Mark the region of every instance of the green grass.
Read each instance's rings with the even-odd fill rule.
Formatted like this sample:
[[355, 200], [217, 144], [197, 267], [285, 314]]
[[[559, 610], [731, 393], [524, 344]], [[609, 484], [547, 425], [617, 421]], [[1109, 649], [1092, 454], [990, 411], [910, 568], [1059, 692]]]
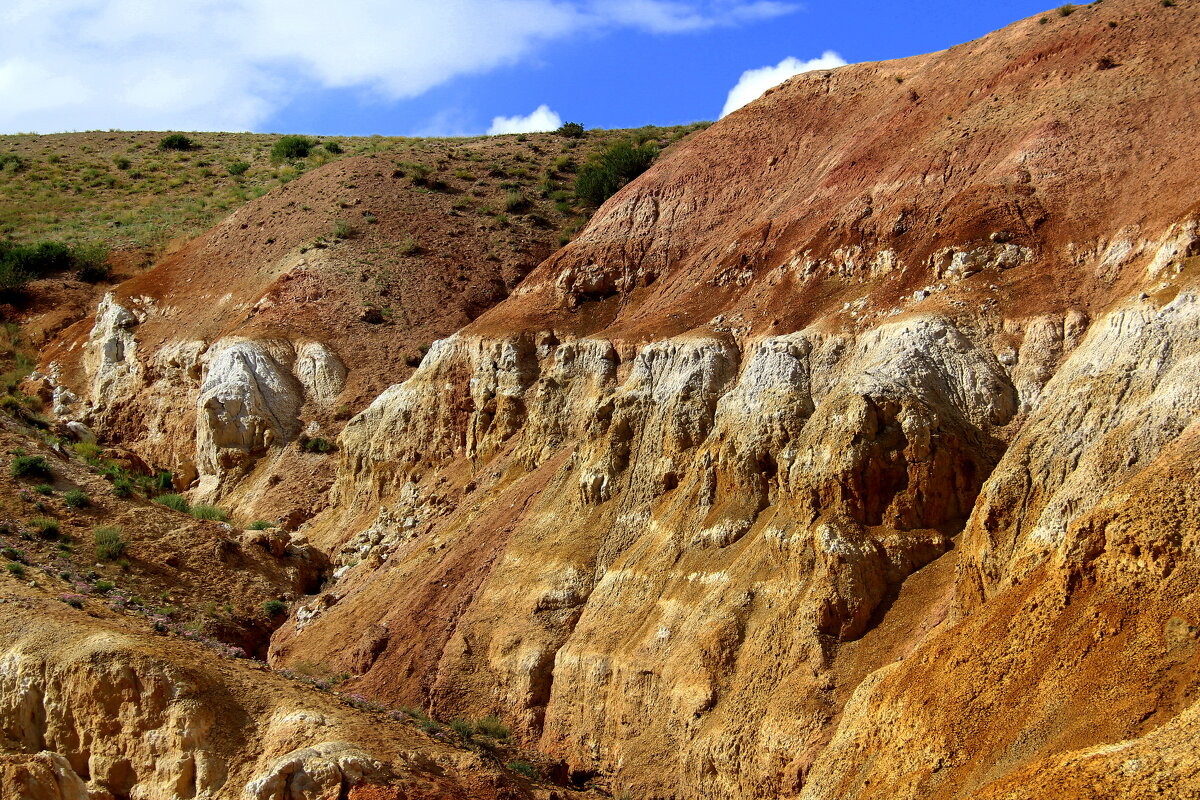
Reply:
[[56, 538], [60, 533], [60, 526], [58, 521], [49, 517], [35, 517], [28, 522], [30, 530], [43, 538], [50, 539]]
[[41, 456], [17, 455], [13, 459], [10, 465], [10, 472], [13, 477], [35, 477], [52, 478], [53, 474], [46, 460]]
[[125, 553], [126, 545], [122, 530], [117, 527], [106, 527], [95, 528], [93, 535], [97, 559], [109, 561], [118, 559]]
[[74, 489], [66, 492], [63, 497], [65, 504], [69, 507], [79, 509], [89, 507], [91, 504], [90, 496], [84, 491], [78, 489]]
[[223, 510], [216, 506], [204, 504], [197, 504], [192, 506], [190, 511], [191, 515], [197, 519], [211, 521], [219, 521], [223, 522], [228, 520], [228, 514]]
[[154, 498], [154, 502], [171, 509], [184, 513], [189, 513], [190, 509], [190, 505], [184, 496], [177, 494], [164, 494]]

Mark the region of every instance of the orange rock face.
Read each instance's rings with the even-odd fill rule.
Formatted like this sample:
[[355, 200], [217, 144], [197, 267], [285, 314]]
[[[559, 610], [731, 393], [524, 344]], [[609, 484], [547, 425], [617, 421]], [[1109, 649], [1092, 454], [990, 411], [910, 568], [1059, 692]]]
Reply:
[[[1200, 9], [1140, 0], [1111, 0], [1029, 21], [938, 54], [798, 76], [686, 142], [602, 207], [580, 238], [542, 263], [502, 302], [430, 349], [417, 369], [345, 423], [328, 503], [303, 528], [336, 562], [335, 577], [272, 637], [272, 665], [320, 659], [356, 690], [391, 702], [426, 705], [441, 717], [499, 715], [576, 779], [632, 796], [662, 798], [1191, 797], [1200, 791], [1194, 753], [1200, 605], [1196, 554], [1200, 323], [1196, 132], [1200, 127]], [[297, 349], [230, 355], [223, 386], [288, 386], [255, 359], [298, 364]], [[91, 353], [146, 347], [109, 307]], [[245, 391], [238, 402], [258, 409], [280, 404]], [[236, 429], [265, 445], [271, 425]]]

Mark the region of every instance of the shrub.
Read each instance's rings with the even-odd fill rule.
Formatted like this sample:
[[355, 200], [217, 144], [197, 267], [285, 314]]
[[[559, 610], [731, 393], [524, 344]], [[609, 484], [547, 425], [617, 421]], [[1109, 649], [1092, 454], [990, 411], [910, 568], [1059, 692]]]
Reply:
[[95, 590], [102, 593], [105, 593], [115, 588], [115, 583], [108, 580], [98, 580], [94, 585]]
[[582, 138], [585, 133], [585, 129], [582, 124], [574, 122], [566, 122], [555, 131], [557, 135], [568, 138]]
[[481, 719], [476, 723], [475, 728], [476, 732], [487, 737], [502, 741], [508, 740], [510, 736], [510, 730], [496, 716], [488, 716]]
[[113, 495], [120, 498], [128, 498], [133, 494], [134, 484], [132, 480], [128, 477], [120, 476], [113, 479], [112, 491]]
[[328, 453], [333, 451], [334, 447], [333, 443], [326, 439], [319, 437], [301, 437], [300, 444], [300, 448], [303, 452], [312, 453]]
[[626, 184], [644, 172], [653, 162], [659, 151], [655, 144], [634, 145], [630, 140], [614, 142], [602, 152], [594, 156], [581, 167], [575, 185], [576, 196], [583, 201], [599, 206]]
[[332, 238], [339, 240], [347, 239], [352, 237], [354, 233], [353, 227], [349, 221], [343, 220], [336, 220], [333, 224], [331, 232]]
[[286, 605], [283, 601], [276, 599], [265, 601], [263, 605], [263, 610], [266, 615], [273, 617], [283, 614], [286, 610]]
[[421, 252], [421, 247], [415, 238], [409, 236], [397, 243], [395, 247], [398, 254], [404, 256], [409, 256], [417, 254]]
[[154, 502], [177, 511], [184, 513], [188, 513], [191, 508], [186, 498], [181, 495], [172, 493], [167, 493], [154, 498]]
[[324, 149], [329, 153], [334, 154], [340, 154], [344, 152], [342, 146], [336, 141], [326, 141], [323, 145]]
[[97, 559], [103, 560], [115, 560], [124, 554], [126, 546], [121, 528], [115, 527], [100, 527], [95, 529], [93, 534]]
[[240, 176], [246, 173], [251, 165], [245, 161], [237, 161], [228, 165], [227, 169], [230, 175], [235, 176]]
[[29, 521], [29, 526], [32, 531], [43, 538], [50, 539], [56, 538], [60, 532], [60, 527], [58, 521], [49, 517], [35, 517]]
[[196, 144], [188, 137], [180, 133], [174, 133], [166, 136], [159, 142], [159, 148], [165, 150], [188, 151], [196, 148]]
[[315, 142], [308, 137], [299, 135], [286, 135], [277, 140], [271, 149], [271, 159], [276, 162], [306, 158], [315, 146]]
[[525, 761], [512, 761], [507, 764], [508, 769], [531, 780], [536, 778], [537, 772], [533, 764]]
[[1060, 6], [1057, 10], [1061, 17], [1066, 17], [1073, 13], [1077, 10], [1076, 6], [1072, 4], [1067, 4]]
[[11, 575], [17, 578], [24, 578], [26, 573], [24, 566], [17, 562], [10, 562], [5, 565], [6, 571]]
[[264, 530], [273, 528], [278, 526], [275, 522], [260, 519], [252, 522], [248, 527], [249, 530]]
[[85, 492], [79, 489], [68, 490], [64, 495], [64, 501], [68, 507], [75, 508], [85, 508], [91, 506], [91, 501], [89, 495]]
[[191, 507], [191, 513], [194, 518], [202, 520], [223, 522], [228, 520], [228, 514], [218, 507], [212, 505], [200, 504]]
[[43, 483], [35, 486], [34, 491], [44, 496], [48, 496], [53, 495], [54, 490], [52, 485]]
[[453, 730], [465, 741], [471, 739], [475, 731], [474, 725], [466, 720], [456, 719], [449, 722], [449, 727]]

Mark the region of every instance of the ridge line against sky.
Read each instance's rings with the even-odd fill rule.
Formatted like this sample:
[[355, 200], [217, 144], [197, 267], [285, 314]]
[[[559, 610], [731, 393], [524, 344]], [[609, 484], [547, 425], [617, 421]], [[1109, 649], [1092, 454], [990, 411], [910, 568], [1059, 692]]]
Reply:
[[471, 135], [552, 129], [567, 119], [602, 128], [687, 122], [725, 114], [799, 71], [926, 52], [973, 38], [1038, 10], [1040, 5], [1021, 0], [963, 5], [934, 0], [916, 3], [749, 0], [345, 0], [335, 5], [307, 0], [9, 0], [0, 11], [0, 133], [102, 129], [299, 131], [329, 135]]

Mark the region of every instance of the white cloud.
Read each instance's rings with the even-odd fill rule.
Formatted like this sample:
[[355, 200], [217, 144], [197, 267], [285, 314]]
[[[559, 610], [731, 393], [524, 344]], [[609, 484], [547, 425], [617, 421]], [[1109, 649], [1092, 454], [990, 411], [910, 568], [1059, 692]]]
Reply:
[[492, 123], [487, 132], [488, 135], [495, 135], [552, 131], [562, 126], [563, 122], [560, 116], [543, 103], [538, 108], [528, 115], [507, 117], [499, 116], [493, 118]]
[[820, 57], [806, 61], [801, 61], [793, 57], [784, 58], [777, 66], [767, 66], [743, 72], [737, 84], [730, 90], [721, 114], [722, 117], [758, 98], [767, 90], [798, 74], [815, 70], [830, 69], [846, 65], [846, 61], [838, 54], [831, 50], [826, 50]]
[[345, 0], [331, 5], [327, 0], [6, 0], [0, 7], [0, 132], [123, 128], [229, 130], [253, 128], [302, 92], [333, 87], [366, 90], [388, 100], [413, 97], [457, 77], [484, 72], [534, 56], [544, 46], [579, 36], [631, 29], [666, 35], [773, 18], [797, 10], [796, 4], [771, 0]]

